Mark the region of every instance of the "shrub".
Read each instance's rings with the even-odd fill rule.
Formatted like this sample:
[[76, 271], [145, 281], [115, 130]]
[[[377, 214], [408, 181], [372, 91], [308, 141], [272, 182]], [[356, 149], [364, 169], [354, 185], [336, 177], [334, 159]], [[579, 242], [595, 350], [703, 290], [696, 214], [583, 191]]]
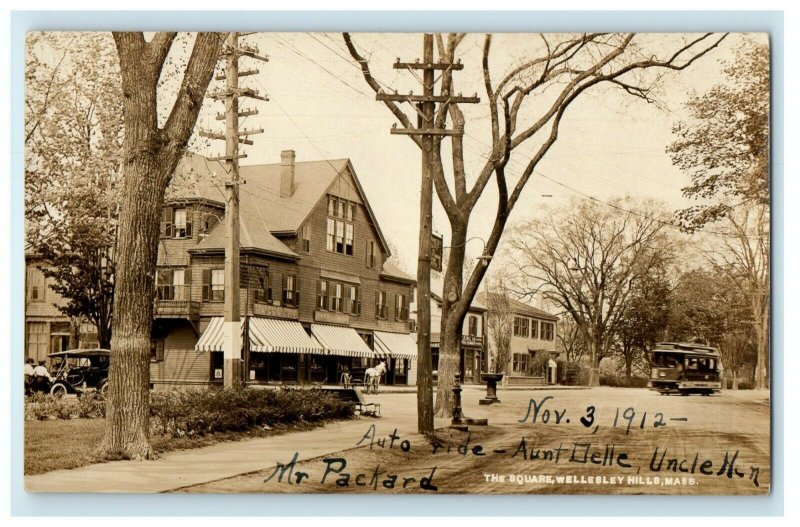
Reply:
[[600, 375], [600, 386], [621, 387], [643, 388], [647, 386], [648, 379], [643, 377], [631, 377], [629, 381], [626, 377], [610, 375]]
[[575, 362], [563, 362], [557, 365], [563, 373], [562, 380], [563, 378], [563, 384], [572, 386], [585, 384], [588, 380], [588, 375], [580, 364]]
[[[754, 389], [754, 384], [752, 381], [744, 379], [738, 379], [738, 389], [743, 390], [750, 390]], [[733, 381], [730, 377], [726, 381], [726, 389], [733, 389]]]
[[105, 401], [96, 394], [86, 394], [76, 399], [63, 397], [58, 397], [48, 394], [35, 393], [25, 399], [25, 420], [32, 420], [95, 418], [101, 418], [105, 416]]
[[204, 435], [217, 432], [245, 430], [260, 426], [349, 417], [353, 415], [352, 406], [338, 399], [335, 395], [316, 388], [282, 388], [276, 390], [238, 387], [213, 391], [175, 391], [151, 393], [151, 424], [154, 432], [166, 434], [175, 437]]

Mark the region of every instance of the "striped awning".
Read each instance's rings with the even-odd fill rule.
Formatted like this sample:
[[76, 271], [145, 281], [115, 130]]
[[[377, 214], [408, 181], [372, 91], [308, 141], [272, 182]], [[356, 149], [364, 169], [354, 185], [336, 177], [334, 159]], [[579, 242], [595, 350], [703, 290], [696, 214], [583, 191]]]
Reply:
[[409, 333], [397, 333], [374, 331], [374, 337], [375, 347], [383, 356], [387, 357], [409, 359], [417, 359], [417, 345]]
[[286, 320], [251, 317], [249, 323], [250, 351], [263, 352], [325, 354], [325, 350], [314, 338], [310, 336], [299, 322]]
[[[215, 351], [220, 352], [224, 351], [224, 346], [226, 334], [223, 317], [213, 317], [211, 321], [206, 329], [203, 333], [195, 346], [195, 351], [213, 352]], [[240, 320], [240, 331], [243, 333], [244, 320]]]
[[312, 324], [311, 327], [312, 334], [319, 342], [328, 354], [341, 356], [360, 357], [366, 357], [371, 358], [377, 356], [369, 347], [354, 329], [346, 327], [338, 326], [316, 324]]

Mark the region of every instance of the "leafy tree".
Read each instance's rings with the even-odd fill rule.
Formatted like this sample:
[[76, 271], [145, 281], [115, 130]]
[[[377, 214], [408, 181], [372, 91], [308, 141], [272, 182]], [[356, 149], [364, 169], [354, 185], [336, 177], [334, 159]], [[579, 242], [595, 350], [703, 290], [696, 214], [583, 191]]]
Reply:
[[722, 361], [725, 371], [731, 372], [732, 380], [732, 387], [734, 390], [738, 389], [739, 376], [739, 372], [744, 365], [756, 354], [756, 346], [753, 337], [752, 329], [746, 328], [729, 331], [725, 333], [722, 338], [720, 344], [720, 350]]
[[[585, 93], [600, 85], [618, 89], [649, 102], [653, 100], [653, 91], [665, 72], [684, 70], [719, 45], [726, 35], [693, 35], [674, 43], [655, 42], [653, 38], [632, 34], [577, 34], [539, 35], [540, 43], [531, 43], [528, 54], [508, 67], [497, 67], [497, 56], [492, 54], [493, 35], [487, 35], [483, 38], [481, 68], [483, 75], [484, 104], [489, 116], [487, 132], [491, 133], [491, 152], [473, 174], [465, 162], [463, 134], [449, 136], [451, 160], [446, 170], [442, 154], [443, 136], [433, 138], [431, 151], [433, 183], [449, 222], [452, 251], [445, 271], [436, 411], [441, 416], [451, 416], [453, 404], [452, 384], [458, 367], [462, 323], [486, 271], [486, 266], [478, 265], [465, 275], [464, 264], [471, 215], [490, 181], [496, 181], [499, 197], [495, 217], [484, 250], [484, 257], [495, 255], [510, 214], [539, 164], [558, 139], [561, 122], [570, 106]], [[470, 124], [457, 103], [439, 105], [432, 127], [466, 130]], [[439, 62], [455, 63], [466, 34], [436, 35]], [[360, 66], [366, 83], [378, 94], [386, 88], [373, 76], [368, 63], [349, 34], [344, 34], [344, 41], [351, 56]], [[388, 100], [383, 102], [404, 129], [413, 128], [417, 118], [416, 109], [408, 113], [397, 103]], [[446, 97], [450, 94], [473, 91], [459, 88], [451, 69], [442, 70], [437, 95]], [[427, 408], [432, 402], [424, 399], [430, 395], [419, 390], [419, 408]], [[429, 422], [420, 425], [422, 433], [433, 432], [432, 414]], [[421, 136], [409, 136], [419, 147], [424, 148]], [[511, 163], [517, 163], [524, 168], [515, 171]]]
[[547, 211], [546, 217], [525, 223], [515, 230], [509, 242], [512, 249], [516, 280], [514, 286], [518, 294], [529, 296], [542, 291], [574, 321], [588, 347], [591, 362], [590, 385], [599, 385], [599, 361], [611, 353], [613, 343], [636, 284], [644, 279], [653, 267], [661, 265], [669, 258], [671, 249], [665, 226], [664, 215], [655, 202], [636, 203], [631, 199], [611, 201], [608, 207], [593, 200], [585, 199], [557, 209]]
[[99, 346], [110, 347], [114, 283], [114, 245], [116, 234], [119, 165], [122, 148], [122, 125], [119, 119], [122, 109], [122, 95], [119, 80], [119, 69], [111, 38], [108, 34], [47, 32], [28, 34], [26, 62], [25, 183], [26, 249], [40, 257], [42, 272], [51, 279], [50, 287], [66, 299], [66, 304], [57, 306], [65, 315], [78, 319], [87, 319], [96, 326]]
[[108, 453], [133, 458], [152, 458], [153, 452], [149, 440], [149, 394], [150, 334], [153, 315], [154, 280], [159, 239], [160, 217], [166, 190], [193, 131], [225, 37], [225, 33], [196, 33], [175, 97], [164, 97], [168, 102], [164, 119], [159, 119], [159, 85], [166, 72], [165, 65], [176, 38], [176, 33], [168, 32], [155, 33], [148, 41], [141, 32], [113, 33], [119, 62], [123, 100], [124, 138], [121, 177], [121, 203], [119, 219], [111, 365], [109, 375], [109, 394], [105, 431], [100, 449]]
[[770, 66], [768, 45], [747, 39], [737, 50], [732, 60], [723, 62], [723, 81], [704, 94], [692, 96], [686, 104], [690, 117], [673, 125], [673, 134], [678, 138], [666, 149], [673, 159], [673, 163], [691, 176], [692, 184], [683, 189], [684, 196], [705, 202], [680, 211], [678, 216], [687, 230], [698, 229], [725, 216], [730, 209], [732, 202], [747, 202], [769, 205], [769, 110]]
[[656, 265], [645, 271], [640, 278], [633, 282], [631, 295], [626, 303], [617, 327], [616, 347], [625, 365], [625, 373], [627, 380], [631, 379], [633, 366], [635, 361], [645, 359], [646, 352], [653, 348], [656, 342], [662, 339], [668, 323], [670, 308], [671, 285], [668, 278], [668, 272], [661, 261], [661, 265]]

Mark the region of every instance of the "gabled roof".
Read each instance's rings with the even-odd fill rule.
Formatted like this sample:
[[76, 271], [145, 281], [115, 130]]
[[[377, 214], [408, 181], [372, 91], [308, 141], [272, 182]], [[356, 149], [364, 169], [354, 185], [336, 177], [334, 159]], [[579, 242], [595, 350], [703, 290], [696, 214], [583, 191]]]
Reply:
[[383, 263], [383, 268], [381, 272], [381, 277], [385, 278], [398, 280], [405, 283], [416, 284], [416, 279], [406, 273], [394, 264], [388, 260]]
[[[510, 297], [508, 297], [509, 304], [512, 312], [516, 314], [546, 319], [549, 320], [558, 321], [558, 317], [547, 312], [541, 309], [536, 308], [527, 304], [514, 299]], [[484, 291], [475, 296], [484, 304], [488, 306], [490, 298], [501, 295], [498, 293], [488, 293], [489, 297], [487, 299], [487, 295]]]
[[[290, 249], [282, 242], [259, 225], [259, 221], [253, 222], [252, 216], [242, 213], [240, 217], [240, 248], [244, 251], [261, 252], [272, 255], [281, 256], [293, 259], [298, 259], [299, 255]], [[219, 222], [211, 231], [209, 235], [195, 246], [189, 249], [189, 253], [224, 251], [226, 244], [226, 228], [224, 222]], [[256, 228], [251, 228], [251, 223], [256, 223]]]
[[[348, 159], [299, 162], [295, 162], [294, 188], [292, 196], [284, 198], [280, 194], [281, 163], [240, 166], [240, 179], [245, 182], [240, 187], [240, 221], [242, 228], [240, 243], [242, 248], [260, 249], [272, 253], [298, 257], [273, 235], [296, 233], [314, 208], [328, 191], [339, 175], [349, 169], [370, 219], [387, 255], [390, 251], [351, 164]], [[217, 161], [211, 161], [195, 153], [187, 153], [181, 161], [168, 191], [168, 201], [184, 199], [201, 199], [215, 202], [224, 207], [226, 200], [224, 186], [227, 177], [224, 165]], [[224, 229], [217, 226], [212, 231], [211, 235], [196, 246], [192, 251], [224, 248]]]
[[[478, 300], [477, 295], [473, 299], [469, 306], [469, 310], [475, 311], [479, 311], [483, 312], [488, 310], [486, 306]], [[431, 291], [431, 298], [440, 306], [442, 305], [443, 299], [441, 295], [435, 292]]]

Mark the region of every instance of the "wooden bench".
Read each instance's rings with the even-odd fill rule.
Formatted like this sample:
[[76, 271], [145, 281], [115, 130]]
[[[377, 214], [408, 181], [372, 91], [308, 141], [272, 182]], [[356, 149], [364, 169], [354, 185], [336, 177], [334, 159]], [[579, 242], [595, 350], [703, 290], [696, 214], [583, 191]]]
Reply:
[[359, 414], [377, 417], [381, 417], [381, 405], [377, 403], [366, 402], [361, 393], [356, 388], [339, 388], [325, 387], [324, 390], [332, 393], [341, 400], [354, 406], [355, 411]]

